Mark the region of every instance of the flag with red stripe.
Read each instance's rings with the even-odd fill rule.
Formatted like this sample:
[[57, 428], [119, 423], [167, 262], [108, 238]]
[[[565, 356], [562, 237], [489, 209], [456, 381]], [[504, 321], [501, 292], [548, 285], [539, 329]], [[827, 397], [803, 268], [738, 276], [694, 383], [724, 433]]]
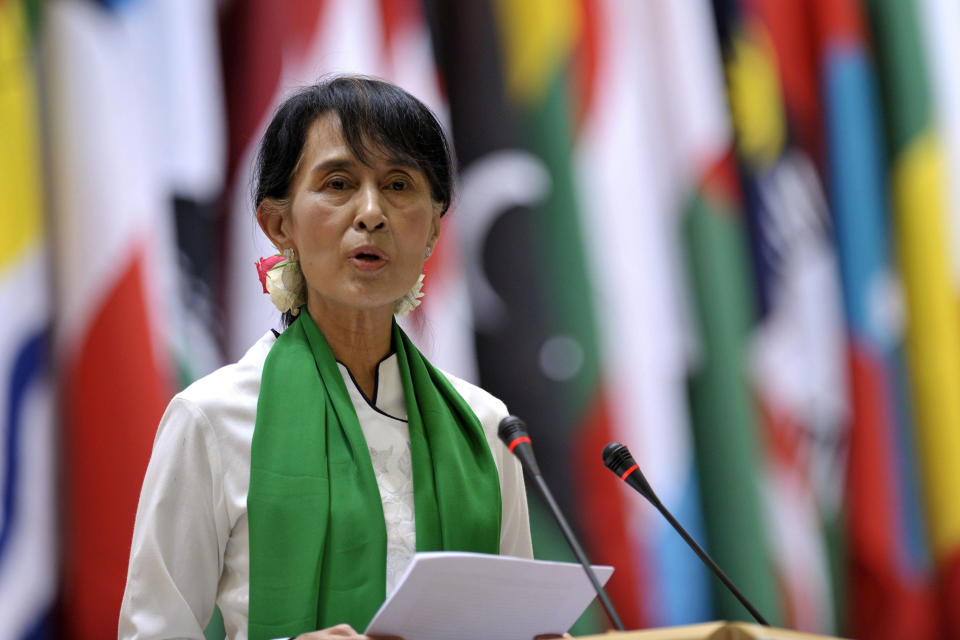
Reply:
[[889, 211], [878, 88], [861, 8], [856, 2], [816, 2], [818, 55], [825, 116], [830, 191], [844, 295], [849, 346], [848, 365], [852, 410], [844, 502], [846, 515], [846, 590], [841, 593], [845, 631], [854, 637], [885, 638], [939, 638], [922, 542], [917, 553], [910, 550], [920, 542], [910, 531], [916, 528], [916, 490], [910, 479], [913, 465], [903, 464], [913, 456], [912, 447], [900, 437], [912, 427], [898, 381], [901, 364], [902, 318], [896, 313], [901, 295], [890, 252]]
[[865, 7], [873, 38], [884, 118], [897, 257], [904, 283], [906, 306], [906, 356], [915, 428], [908, 436], [915, 442], [925, 523], [938, 581], [939, 613], [944, 624], [939, 637], [960, 639], [960, 500], [960, 484], [956, 480], [956, 460], [960, 458], [960, 396], [955, 392], [960, 385], [960, 327], [957, 322], [956, 289], [950, 250], [945, 158], [935, 116], [934, 102], [916, 3], [909, 0], [892, 3], [867, 0]]

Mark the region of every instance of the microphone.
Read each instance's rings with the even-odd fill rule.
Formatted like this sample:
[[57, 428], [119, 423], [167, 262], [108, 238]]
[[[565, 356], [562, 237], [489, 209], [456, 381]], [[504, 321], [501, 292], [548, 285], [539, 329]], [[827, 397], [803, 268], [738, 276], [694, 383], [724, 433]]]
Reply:
[[532, 451], [532, 443], [525, 424], [520, 418], [510, 415], [500, 421], [497, 434], [507, 447], [519, 460], [523, 468], [536, 485], [544, 499], [572, 551], [584, 569], [606, 613], [617, 630], [624, 631], [624, 627], [611, 601], [595, 575], [582, 548], [576, 539], [572, 529], [567, 522], [542, 476]]
[[620, 443], [612, 442], [604, 447], [602, 456], [605, 466], [649, 501], [668, 521], [700, 558], [749, 612], [757, 622], [764, 626], [770, 626], [768, 622], [737, 588], [720, 568], [669, 512], [656, 495], [626, 446]]

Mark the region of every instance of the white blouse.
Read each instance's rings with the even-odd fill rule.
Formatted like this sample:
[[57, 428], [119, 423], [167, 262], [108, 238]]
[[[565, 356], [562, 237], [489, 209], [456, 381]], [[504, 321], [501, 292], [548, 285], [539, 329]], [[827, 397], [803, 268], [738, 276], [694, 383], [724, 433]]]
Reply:
[[[242, 640], [247, 637], [249, 586], [248, 527], [246, 509], [251, 445], [263, 363], [276, 338], [271, 331], [258, 341], [238, 363], [217, 370], [174, 396], [160, 424], [140, 496], [119, 626], [119, 638], [201, 638], [215, 604], [221, 609], [228, 638]], [[387, 525], [387, 593], [391, 592], [415, 551], [416, 544], [411, 456], [405, 404], [396, 355], [380, 362], [374, 399], [366, 399], [343, 364], [339, 365], [369, 448]], [[481, 421], [498, 469], [503, 506], [500, 554], [532, 557], [528, 515], [521, 468], [496, 436], [497, 425], [508, 414], [503, 403], [478, 387], [445, 374]]]

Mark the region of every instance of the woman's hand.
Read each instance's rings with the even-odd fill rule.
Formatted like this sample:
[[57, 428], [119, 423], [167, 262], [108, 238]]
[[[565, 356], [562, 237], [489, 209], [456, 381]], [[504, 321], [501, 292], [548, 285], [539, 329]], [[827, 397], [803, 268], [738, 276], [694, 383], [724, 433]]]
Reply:
[[352, 640], [404, 640], [394, 636], [381, 636], [373, 637], [357, 633], [349, 624], [340, 624], [333, 627], [304, 634], [297, 636], [295, 640], [341, 640], [345, 639]]

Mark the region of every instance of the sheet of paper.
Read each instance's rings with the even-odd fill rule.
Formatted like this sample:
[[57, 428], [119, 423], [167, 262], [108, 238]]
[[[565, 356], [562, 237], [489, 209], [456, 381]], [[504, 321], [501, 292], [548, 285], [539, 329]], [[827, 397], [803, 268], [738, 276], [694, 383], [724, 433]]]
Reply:
[[[537, 634], [566, 632], [596, 595], [580, 564], [520, 559], [506, 556], [453, 552], [417, 553], [392, 595], [381, 607], [365, 631], [370, 635], [394, 635], [410, 640], [530, 640]], [[595, 565], [594, 570], [602, 586], [614, 572], [612, 567]]]

